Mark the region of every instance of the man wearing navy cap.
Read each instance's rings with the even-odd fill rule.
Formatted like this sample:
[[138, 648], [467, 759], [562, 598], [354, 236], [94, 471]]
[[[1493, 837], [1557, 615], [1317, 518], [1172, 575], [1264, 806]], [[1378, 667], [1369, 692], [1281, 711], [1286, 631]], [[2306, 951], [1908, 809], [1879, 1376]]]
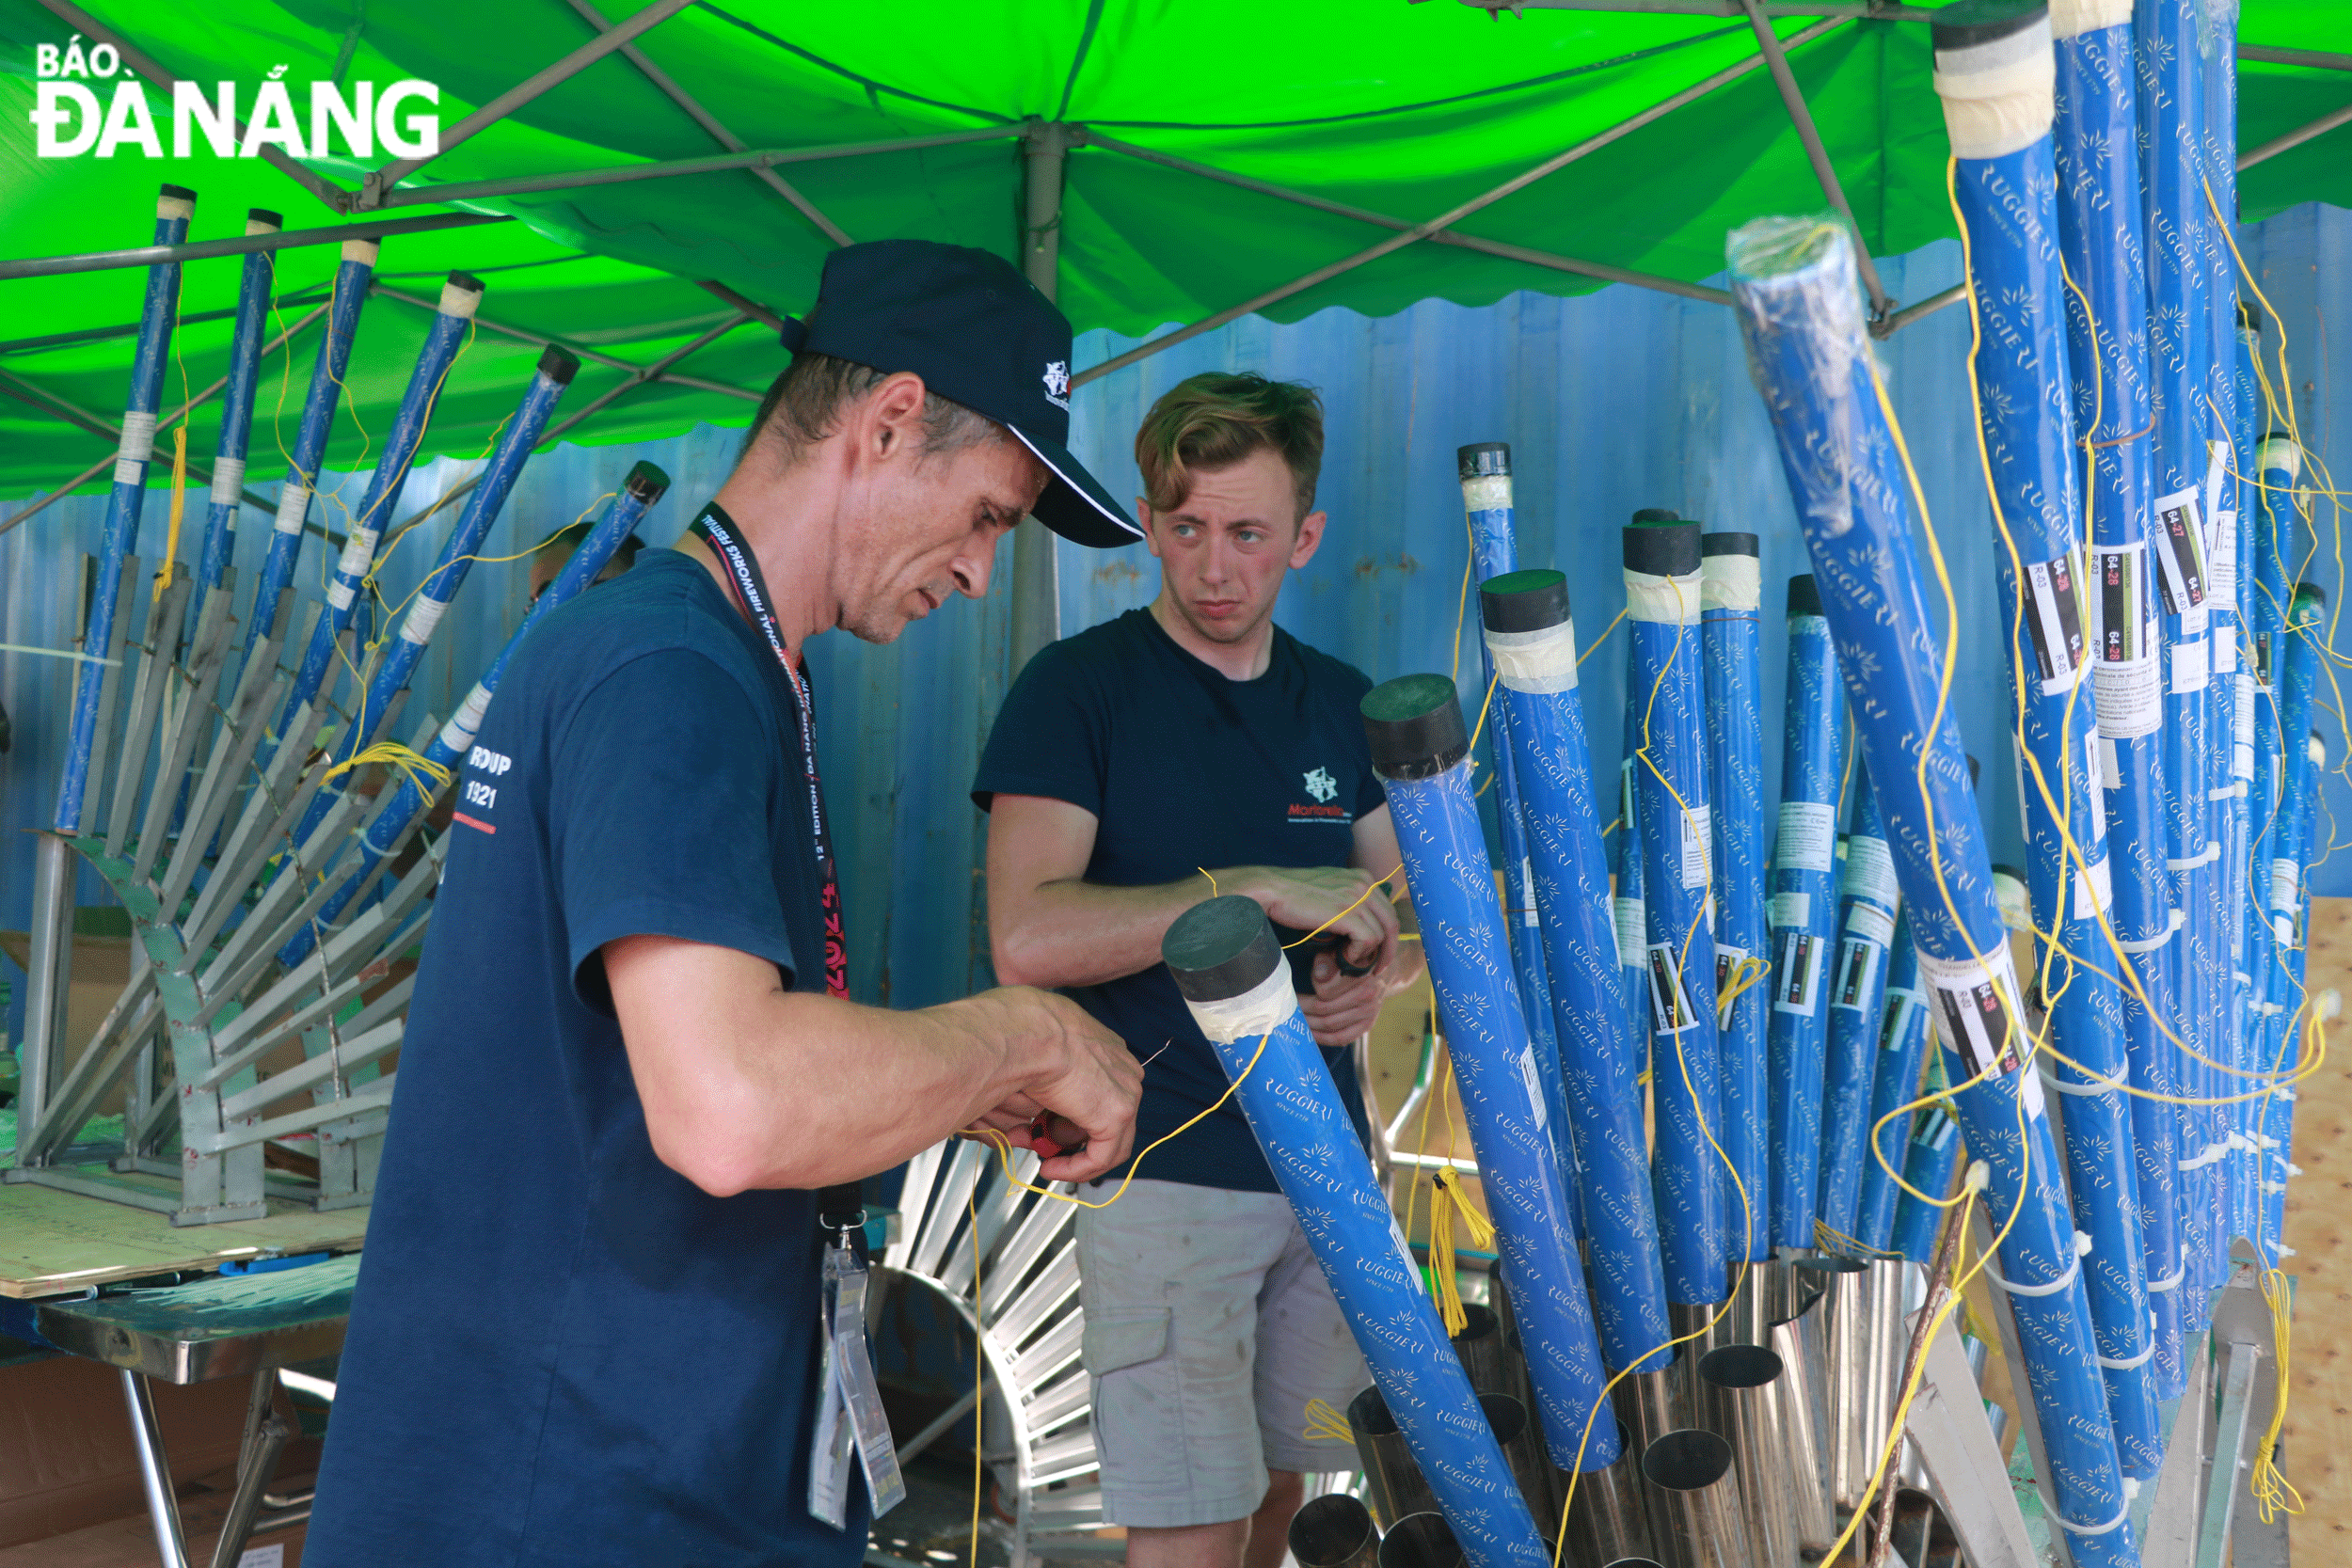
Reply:
[[464, 768], [470, 789], [423, 950], [306, 1560], [310, 1565], [852, 1564], [864, 1556], [867, 1507], [856, 1460], [832, 1442], [813, 1460], [813, 1424], [834, 1409], [818, 1358], [825, 1277], [852, 1266], [858, 1181], [965, 1128], [994, 1127], [1026, 1147], [1033, 1119], [1051, 1116], [1043, 1177], [1084, 1181], [1127, 1157], [1141, 1073], [1120, 1040], [1062, 997], [1014, 987], [909, 1014], [851, 1005], [802, 645], [834, 626], [881, 643], [954, 596], [984, 594], [997, 543], [1025, 512], [1082, 544], [1125, 544], [1136, 529], [1066, 450], [1070, 326], [1008, 263], [980, 251], [901, 240], [842, 248], [828, 259], [817, 308], [786, 334], [795, 356], [761, 406], [736, 469], [678, 544], [552, 614], [517, 653]]

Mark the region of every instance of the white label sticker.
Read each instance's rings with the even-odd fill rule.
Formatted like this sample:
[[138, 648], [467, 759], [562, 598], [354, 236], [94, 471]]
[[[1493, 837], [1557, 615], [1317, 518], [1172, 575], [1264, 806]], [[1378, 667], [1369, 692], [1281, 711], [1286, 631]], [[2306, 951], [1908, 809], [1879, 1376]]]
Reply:
[[2149, 533], [2156, 552], [2158, 568], [2156, 584], [2166, 614], [2185, 617], [2204, 607], [2207, 589], [2203, 552], [2203, 531], [2196, 490], [2186, 488], [2156, 499]]
[[1673, 943], [1653, 943], [1647, 949], [1647, 965], [1652, 1008], [1652, 1029], [1654, 1034], [1674, 1035], [1695, 1026], [1698, 1022], [1680, 974]]
[[1859, 937], [1847, 937], [1841, 943], [1838, 970], [1832, 991], [1832, 1006], [1857, 1010], [1865, 1010], [1869, 989], [1877, 974], [1883, 948], [1877, 943]]
[[[2103, 763], [2100, 739], [2093, 732], [2084, 735], [2085, 758], [2085, 786], [2094, 792], [2103, 786]], [[2106, 830], [2103, 801], [2094, 797], [2087, 803], [2088, 833], [2084, 841], [2093, 849], [2104, 841]]]
[[426, 644], [438, 622], [448, 607], [447, 601], [421, 595], [414, 602], [400, 629], [402, 639], [420, 646]]
[[1635, 967], [1643, 964], [1645, 941], [1645, 900], [1621, 897], [1613, 900], [1614, 926], [1620, 964], [1625, 967]]
[[1524, 927], [1534, 928], [1539, 925], [1530, 856], [1522, 856], [1519, 866], [1519, 888], [1524, 903], [1519, 912]]
[[1531, 1042], [1521, 1053], [1518, 1061], [1519, 1069], [1528, 1095], [1533, 1117], [1537, 1129], [1548, 1127], [1548, 1109], [1537, 1067], [1534, 1051]]
[[1699, 890], [1708, 886], [1711, 854], [1711, 807], [1702, 804], [1681, 809], [1680, 881], [1685, 890]]
[[1846, 935], [1861, 938], [1883, 946], [1891, 945], [1895, 928], [1895, 918], [1874, 905], [1857, 902], [1848, 906]]
[[1836, 851], [1835, 806], [1830, 804], [1789, 800], [1781, 803], [1773, 862], [1774, 867], [1822, 872], [1833, 870]]
[[2162, 682], [2156, 657], [2153, 655], [2128, 662], [2102, 661], [2093, 667], [2093, 687], [2100, 734], [2112, 740], [2132, 739], [2154, 733], [2163, 722]]
[[1903, 1046], [1914, 1014], [1924, 1006], [1926, 999], [1922, 991], [1890, 987], [1885, 994], [1881, 1046], [1882, 1051], [1898, 1051]]
[[331, 608], [339, 613], [350, 610], [355, 600], [355, 585], [340, 581], [330, 583], [326, 595]]
[[2074, 689], [2087, 651], [2076, 564], [2072, 557], [2063, 557], [2026, 566], [2026, 604], [2023, 611], [2045, 696], [2061, 695]]
[[1811, 895], [1804, 891], [1791, 890], [1772, 895], [1769, 904], [1768, 924], [1772, 927], [1804, 927], [1810, 924]]
[[1816, 1013], [1825, 942], [1801, 929], [1790, 929], [1783, 935], [1774, 990], [1774, 1010], [1812, 1017]]
[[152, 453], [158, 420], [156, 413], [132, 411], [125, 414], [121, 427], [114, 480], [118, 483], [143, 484], [149, 461]]
[[2020, 1034], [2025, 1014], [2019, 1000], [2012, 961], [2006, 942], [1999, 942], [1985, 957], [1985, 961], [1935, 959], [1923, 952], [1919, 955], [1921, 975], [1935, 997], [1939, 1033], [1946, 1045], [1961, 1055], [1974, 1075], [2015, 1076], [2015, 1088], [2031, 1117], [2047, 1114], [2038, 1073], [2023, 1071], [2023, 1042]]
[[1840, 889], [1842, 895], [1868, 898], [1890, 909], [1899, 906], [1899, 887], [1886, 841], [1876, 837], [1853, 836], [1848, 840], [1847, 854]]
[[2209, 679], [2209, 642], [2202, 636], [2175, 642], [2169, 651], [2170, 689], [2173, 694], [2197, 693], [2206, 689]]
[[2292, 859], [2279, 858], [2271, 862], [2269, 874], [2271, 909], [2276, 912], [2293, 914], [2299, 911], [2300, 865]]
[[285, 1543], [274, 1543], [269, 1545], [246, 1548], [239, 1558], [236, 1568], [283, 1568]]
[[2233, 675], [2239, 668], [2239, 650], [2235, 629], [2225, 627], [2214, 635], [2211, 645], [2213, 670], [2216, 674]]
[[1405, 1232], [1391, 1210], [1391, 1235], [1407, 1277], [1419, 1279], [1420, 1269]]
[[2218, 512], [2214, 515], [2214, 537], [2209, 564], [2209, 594], [2221, 608], [2233, 613], [2238, 610], [2238, 562], [2237, 513]]
[[[2114, 739], [2103, 735], [2095, 736], [2098, 761], [2097, 778], [2105, 790], [2120, 789], [2122, 783], [2119, 747]], [[2102, 813], [2101, 832], [2105, 831], [2104, 816]]]
[[223, 457], [215, 460], [210, 494], [211, 503], [236, 506], [241, 502], [246, 461], [242, 458]]
[[2112, 906], [2111, 861], [2108, 856], [2102, 854], [2085, 868], [2077, 867], [2074, 874], [2075, 896], [2075, 919], [2093, 920]]
[[308, 486], [288, 482], [281, 490], [274, 526], [277, 533], [294, 535], [303, 531], [308, 505], [312, 492]]
[[1747, 961], [1749, 955], [1745, 949], [1720, 943], [1716, 949], [1715, 990], [1719, 1028], [1728, 1028], [1732, 1004], [1726, 1000], [1732, 982], [1740, 965]]

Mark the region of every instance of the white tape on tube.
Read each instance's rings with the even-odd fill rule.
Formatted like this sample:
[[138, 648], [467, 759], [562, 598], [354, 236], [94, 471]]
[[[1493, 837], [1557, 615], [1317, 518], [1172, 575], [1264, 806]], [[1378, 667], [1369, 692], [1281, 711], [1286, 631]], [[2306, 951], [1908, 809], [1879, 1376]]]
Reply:
[[1525, 632], [1485, 631], [1486, 641], [1500, 683], [1512, 690], [1532, 694], [1556, 693], [1575, 689], [1578, 684], [1577, 652], [1572, 621], [1552, 626]]
[[357, 262], [373, 268], [380, 250], [380, 244], [374, 240], [358, 239], [344, 242], [341, 247], [341, 261], [346, 262]]
[[437, 308], [439, 313], [467, 319], [474, 316], [483, 296], [483, 291], [478, 287], [469, 287], [453, 280], [444, 284]]
[[2259, 469], [2283, 471], [2291, 481], [2298, 478], [2302, 453], [2298, 443], [2290, 437], [2277, 436], [2264, 439], [2257, 447], [2257, 466]]
[[1514, 503], [1513, 484], [1511, 475], [1481, 475], [1465, 479], [1461, 483], [1466, 513], [1512, 509]]
[[379, 531], [370, 528], [354, 529], [348, 537], [337, 566], [337, 575], [357, 578], [364, 576], [372, 563]]
[[289, 482], [281, 491], [275, 522], [275, 531], [283, 534], [299, 534], [303, 530], [309, 501], [312, 492], [308, 486]]
[[449, 606], [446, 601], [420, 594], [401, 626], [400, 637], [420, 647], [427, 643], [438, 621]]
[[1941, 98], [1952, 151], [1957, 158], [1977, 160], [1997, 158], [2018, 150], [2049, 135], [2054, 124], [2056, 66], [2050, 22], [2046, 17], [2019, 31], [1983, 44], [1935, 53], [1933, 85]]
[[439, 741], [445, 750], [461, 758], [470, 750], [492, 695], [489, 689], [478, 682], [440, 733]]
[[2113, 26], [2129, 24], [2133, 15], [2133, 0], [2050, 0], [2049, 18], [2053, 39], [2061, 40]]
[[125, 414], [120, 433], [114, 481], [119, 483], [142, 484], [145, 480], [147, 466], [153, 452], [158, 419], [157, 413], [131, 411]]
[[1288, 963], [1280, 963], [1258, 985], [1239, 996], [1216, 1002], [1187, 1001], [1187, 1006], [1205, 1036], [1215, 1043], [1231, 1043], [1269, 1034], [1299, 1010]]
[[216, 460], [210, 493], [210, 499], [214, 504], [237, 505], [241, 500], [246, 464], [244, 458], [221, 458]]
[[1701, 610], [1716, 609], [1738, 612], [1755, 612], [1760, 608], [1761, 593], [1760, 561], [1754, 556], [1727, 555], [1708, 556], [1702, 562]]
[[1629, 570], [1624, 572], [1629, 619], [1659, 625], [1695, 625], [1701, 617], [1701, 573], [1695, 572], [1679, 576], [1663, 576]]

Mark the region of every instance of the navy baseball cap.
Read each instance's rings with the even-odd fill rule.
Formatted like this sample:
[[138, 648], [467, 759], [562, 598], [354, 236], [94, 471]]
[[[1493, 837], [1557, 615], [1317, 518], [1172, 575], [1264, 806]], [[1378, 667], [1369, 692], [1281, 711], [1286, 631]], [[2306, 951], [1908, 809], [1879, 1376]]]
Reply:
[[1081, 545], [1102, 547], [1124, 546], [1143, 537], [1140, 528], [1067, 450], [1073, 336], [1069, 322], [1039, 290], [1002, 258], [983, 250], [920, 240], [885, 240], [837, 247], [825, 260], [817, 304], [800, 320], [787, 320], [782, 340], [788, 350], [822, 354], [887, 372], [912, 372], [931, 390], [1006, 426], [1053, 474], [1033, 513], [1052, 531]]

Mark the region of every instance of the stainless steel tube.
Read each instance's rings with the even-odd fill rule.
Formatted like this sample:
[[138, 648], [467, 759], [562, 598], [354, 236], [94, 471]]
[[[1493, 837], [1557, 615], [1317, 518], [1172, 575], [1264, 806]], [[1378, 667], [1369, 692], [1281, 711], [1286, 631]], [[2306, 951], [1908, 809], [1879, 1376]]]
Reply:
[[1299, 1568], [1374, 1568], [1378, 1560], [1380, 1537], [1369, 1511], [1359, 1499], [1339, 1492], [1310, 1500], [1294, 1515], [1288, 1530], [1288, 1546]]
[[1411, 1514], [1402, 1519], [1382, 1537], [1377, 1555], [1378, 1568], [1462, 1568], [1466, 1559], [1443, 1515], [1432, 1512]]
[[1690, 1386], [1693, 1362], [1688, 1346], [1675, 1347], [1671, 1359], [1653, 1355], [1644, 1368], [1657, 1367], [1628, 1374], [1617, 1382], [1613, 1396], [1620, 1427], [1627, 1433], [1626, 1452], [1638, 1456], [1649, 1443], [1668, 1433], [1696, 1424]]
[[1781, 1360], [1781, 1446], [1792, 1474], [1812, 1478], [1806, 1499], [1797, 1518], [1800, 1549], [1811, 1561], [1824, 1555], [1834, 1541], [1836, 1523], [1830, 1498], [1827, 1453], [1829, 1427], [1825, 1338], [1820, 1331], [1822, 1297], [1818, 1293], [1805, 1298], [1795, 1317], [1772, 1324], [1769, 1349]]
[[1759, 1345], [1729, 1345], [1711, 1351], [1700, 1361], [1698, 1373], [1707, 1427], [1731, 1442], [1741, 1510], [1760, 1563], [1772, 1568], [1793, 1568], [1803, 1553], [1817, 1560], [1835, 1539], [1835, 1523], [1816, 1456], [1810, 1449], [1810, 1414], [1797, 1407], [1806, 1396], [1788, 1373], [1779, 1354]]
[[[1551, 1490], [1552, 1466], [1546, 1451], [1543, 1435], [1526, 1404], [1508, 1394], [1481, 1392], [1479, 1402], [1517, 1483], [1535, 1520], [1539, 1533], [1550, 1539], [1558, 1534], [1558, 1501]], [[1581, 1434], [1571, 1434], [1569, 1441], [1574, 1443]]]
[[1666, 1433], [1645, 1448], [1642, 1463], [1660, 1560], [1667, 1568], [1751, 1568], [1761, 1560], [1752, 1548], [1733, 1471], [1734, 1458], [1732, 1446], [1717, 1433], [1697, 1429], [1687, 1429]]
[[1366, 1475], [1366, 1501], [1383, 1531], [1392, 1531], [1409, 1515], [1437, 1512], [1436, 1495], [1422, 1476], [1377, 1386], [1367, 1387], [1351, 1402], [1346, 1414]]
[[1823, 1302], [1833, 1370], [1830, 1402], [1833, 1437], [1831, 1471], [1834, 1506], [1848, 1512], [1860, 1506], [1890, 1436], [1907, 1342], [1905, 1310], [1911, 1277], [1917, 1265], [1892, 1259], [1864, 1263], [1859, 1273], [1840, 1272], [1837, 1286]]
[[181, 1519], [150, 1386], [142, 1373], [125, 1369], [120, 1371], [139, 1465], [142, 1486], [163, 1568], [189, 1568]]
[[1491, 1307], [1465, 1302], [1466, 1323], [1461, 1332], [1450, 1338], [1475, 1393], [1502, 1393], [1520, 1399], [1522, 1386], [1519, 1377], [1512, 1370], [1502, 1320]]
[[1629, 1455], [1609, 1467], [1577, 1475], [1572, 1494], [1567, 1491], [1568, 1475], [1555, 1471], [1554, 1483], [1568, 1497], [1564, 1560], [1573, 1568], [1659, 1568], [1638, 1461]]

